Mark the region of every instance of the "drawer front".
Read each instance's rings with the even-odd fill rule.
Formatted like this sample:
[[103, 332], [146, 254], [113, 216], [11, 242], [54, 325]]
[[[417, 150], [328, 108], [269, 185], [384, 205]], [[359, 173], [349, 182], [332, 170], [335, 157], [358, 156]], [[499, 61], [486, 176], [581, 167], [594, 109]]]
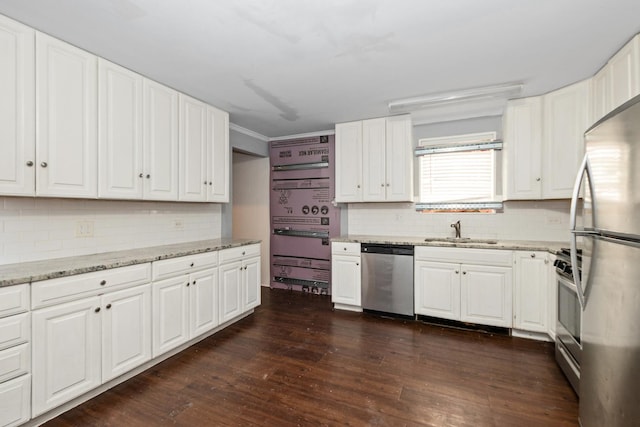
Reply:
[[226, 249], [220, 251], [219, 259], [220, 264], [231, 262], [252, 257], [259, 256], [260, 254], [260, 244], [252, 244], [254, 245], [249, 245]]
[[331, 250], [333, 255], [355, 255], [360, 256], [361, 250], [360, 243], [344, 242], [332, 242]]
[[186, 274], [203, 269], [217, 266], [218, 262], [218, 252], [208, 252], [200, 254], [191, 255], [152, 262], [152, 277], [154, 281], [177, 276], [177, 275]]
[[30, 313], [25, 313], [16, 315], [0, 319], [0, 350], [24, 343], [29, 341], [30, 333]]
[[11, 286], [0, 288], [0, 318], [28, 311], [29, 307], [29, 284], [20, 284], [22, 285]]
[[457, 248], [427, 247], [429, 246], [415, 246], [415, 259], [420, 260], [469, 264], [500, 266], [508, 267], [512, 265], [513, 255], [513, 251], [509, 250], [491, 249]]
[[20, 376], [29, 373], [30, 367], [30, 345], [27, 343], [13, 347], [0, 351], [0, 383]]
[[91, 295], [96, 295], [107, 289], [125, 286], [133, 286], [151, 282], [151, 270], [150, 263], [141, 264], [118, 268], [37, 282], [32, 283], [32, 309], [34, 309]]

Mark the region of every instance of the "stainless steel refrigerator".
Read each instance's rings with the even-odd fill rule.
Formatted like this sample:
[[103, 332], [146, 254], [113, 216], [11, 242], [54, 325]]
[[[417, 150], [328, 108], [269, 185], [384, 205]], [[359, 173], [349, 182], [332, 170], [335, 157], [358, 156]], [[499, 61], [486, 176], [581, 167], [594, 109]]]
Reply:
[[580, 371], [580, 389], [579, 416], [582, 427], [603, 426], [640, 426], [640, 95], [618, 108], [593, 125], [585, 134], [585, 157], [576, 181], [571, 207], [571, 244], [573, 265], [577, 265], [576, 248], [582, 248], [582, 274], [574, 268], [574, 276], [582, 308], [582, 355]]

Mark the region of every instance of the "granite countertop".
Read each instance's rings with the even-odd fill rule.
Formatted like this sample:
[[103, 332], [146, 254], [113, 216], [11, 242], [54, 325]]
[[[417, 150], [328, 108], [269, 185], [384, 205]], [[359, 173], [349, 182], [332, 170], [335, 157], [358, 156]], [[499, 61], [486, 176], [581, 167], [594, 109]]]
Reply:
[[78, 256], [4, 265], [0, 265], [0, 287], [14, 285], [91, 272], [144, 263], [165, 259], [219, 250], [252, 244], [260, 243], [260, 240], [222, 238], [159, 246]]
[[568, 247], [568, 242], [542, 241], [527, 241], [511, 240], [489, 239], [476, 239], [453, 241], [442, 238], [435, 237], [431, 240], [424, 241], [428, 237], [404, 236], [387, 236], [365, 235], [344, 235], [330, 239], [335, 242], [373, 243], [390, 244], [402, 244], [418, 246], [452, 247], [509, 250], [524, 250], [545, 251], [555, 254], [563, 247]]

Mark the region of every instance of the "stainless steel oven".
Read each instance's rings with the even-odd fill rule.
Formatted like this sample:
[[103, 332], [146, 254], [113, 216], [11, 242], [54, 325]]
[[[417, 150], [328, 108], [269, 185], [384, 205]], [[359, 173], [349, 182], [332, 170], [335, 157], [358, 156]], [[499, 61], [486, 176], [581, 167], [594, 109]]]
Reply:
[[[581, 337], [582, 312], [577, 292], [577, 288], [573, 280], [572, 273], [573, 267], [567, 250], [563, 249], [557, 256], [556, 265], [558, 315], [556, 329], [556, 360], [575, 391], [579, 395], [580, 366], [582, 350]], [[578, 271], [581, 266], [577, 265]]]

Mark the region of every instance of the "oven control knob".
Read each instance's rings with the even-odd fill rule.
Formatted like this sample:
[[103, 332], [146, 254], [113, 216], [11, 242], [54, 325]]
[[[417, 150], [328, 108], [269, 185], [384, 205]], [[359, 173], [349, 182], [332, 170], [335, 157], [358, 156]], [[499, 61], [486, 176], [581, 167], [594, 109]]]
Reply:
[[559, 266], [562, 261], [558, 259], [555, 260], [553, 265], [556, 267]]
[[562, 270], [567, 274], [570, 275], [572, 275], [572, 267], [569, 265], [565, 265]]

